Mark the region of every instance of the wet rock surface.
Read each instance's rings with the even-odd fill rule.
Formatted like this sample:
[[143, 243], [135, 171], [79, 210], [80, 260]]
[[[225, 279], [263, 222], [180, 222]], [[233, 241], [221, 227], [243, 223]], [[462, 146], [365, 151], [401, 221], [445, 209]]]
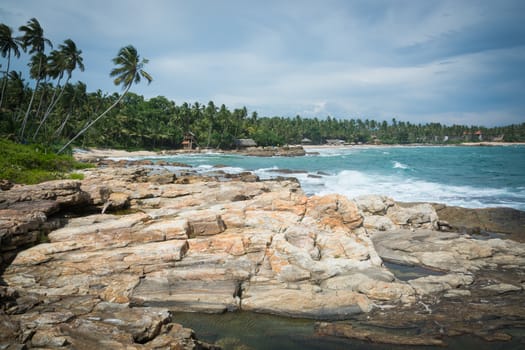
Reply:
[[268, 157], [278, 156], [285, 157], [291, 157], [302, 156], [306, 155], [306, 152], [302, 146], [285, 146], [281, 147], [250, 147], [243, 149], [237, 150], [236, 153], [249, 156]]
[[[219, 171], [199, 176], [188, 167], [166, 168], [149, 164], [137, 166], [122, 162], [84, 171], [85, 178], [82, 182], [63, 181], [14, 188], [0, 193], [1, 274], [0, 279], [0, 346], [23, 344], [29, 347], [60, 348], [185, 348], [213, 348], [196, 340], [191, 331], [171, 321], [171, 311], [186, 311], [216, 313], [239, 310], [330, 320], [338, 319], [359, 322], [359, 326], [347, 323], [321, 323], [318, 328], [318, 334], [368, 339], [377, 342], [440, 345], [442, 335], [472, 333], [490, 339], [506, 339], [505, 327], [524, 327], [525, 244], [510, 239], [492, 238], [480, 240], [460, 230], [450, 215], [439, 216], [444, 211], [429, 204], [402, 205], [382, 196], [366, 196], [354, 200], [338, 195], [306, 197], [295, 179], [261, 181], [252, 174], [229, 175]], [[384, 261], [417, 266], [439, 272], [401, 279], [385, 265]], [[392, 337], [381, 333], [381, 327], [418, 328], [422, 336]]]
[[481, 238], [486, 237], [490, 237], [490, 233], [496, 233], [505, 234], [506, 237], [522, 243], [525, 242], [525, 212], [509, 208], [494, 208], [472, 209], [439, 205], [434, 205], [441, 220], [446, 221], [452, 230], [459, 232], [464, 232], [470, 234], [477, 235]]

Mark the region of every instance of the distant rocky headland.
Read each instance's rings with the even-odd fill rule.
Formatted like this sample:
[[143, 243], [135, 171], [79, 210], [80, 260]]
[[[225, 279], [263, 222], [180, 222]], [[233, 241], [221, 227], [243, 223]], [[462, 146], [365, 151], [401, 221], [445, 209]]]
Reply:
[[[82, 181], [62, 180], [27, 186], [15, 186], [0, 193], [0, 349], [40, 348], [55, 349], [216, 349], [215, 345], [203, 343], [191, 330], [172, 321], [172, 311], [219, 313], [239, 310], [318, 319], [315, 332], [318, 337], [339, 337], [397, 344], [445, 345], [448, 337], [469, 333], [489, 341], [509, 341], [513, 336], [507, 329], [525, 328], [525, 213], [510, 209], [466, 209], [426, 203], [398, 203], [384, 196], [368, 196], [351, 199], [338, 195], [306, 197], [295, 178], [283, 178], [261, 181], [254, 173], [228, 174], [216, 168], [202, 175], [179, 163], [180, 170], [173, 174], [158, 164], [102, 160], [97, 168], [84, 170]], [[415, 274], [405, 278], [396, 271], [413, 268]]]

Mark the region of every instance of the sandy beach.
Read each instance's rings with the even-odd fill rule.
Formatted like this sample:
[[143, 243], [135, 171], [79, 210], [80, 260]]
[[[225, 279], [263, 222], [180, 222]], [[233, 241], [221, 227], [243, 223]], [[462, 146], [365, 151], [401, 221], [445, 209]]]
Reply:
[[487, 141], [484, 141], [480, 142], [470, 142], [462, 143], [459, 145], [466, 146], [504, 146], [521, 145], [525, 145], [525, 143], [519, 142], [495, 142]]
[[73, 156], [78, 160], [86, 160], [96, 158], [131, 157], [142, 157], [155, 156], [160, 154], [158, 152], [141, 150], [142, 151], [130, 151], [111, 149], [107, 149], [92, 148], [88, 149], [74, 149]]

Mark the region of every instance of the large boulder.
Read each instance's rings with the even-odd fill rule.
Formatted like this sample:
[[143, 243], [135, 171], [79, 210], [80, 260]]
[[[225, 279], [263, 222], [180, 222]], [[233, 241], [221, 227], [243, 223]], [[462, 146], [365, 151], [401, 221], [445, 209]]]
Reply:
[[382, 216], [386, 214], [388, 208], [393, 207], [395, 203], [392, 199], [385, 196], [373, 195], [364, 195], [355, 198], [354, 200], [361, 211], [366, 215], [378, 215]]

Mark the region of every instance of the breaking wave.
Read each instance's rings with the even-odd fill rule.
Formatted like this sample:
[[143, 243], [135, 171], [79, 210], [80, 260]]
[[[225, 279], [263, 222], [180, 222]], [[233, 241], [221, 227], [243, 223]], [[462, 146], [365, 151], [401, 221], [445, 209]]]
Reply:
[[327, 176], [321, 181], [313, 181], [309, 178], [300, 179], [305, 192], [321, 195], [335, 193], [342, 194], [350, 198], [354, 198], [358, 196], [375, 194], [384, 195], [403, 202], [431, 202], [457, 206], [474, 208], [504, 206], [508, 206], [525, 211], [525, 191], [505, 188], [500, 189], [492, 188], [477, 188], [469, 186], [455, 186], [396, 176], [376, 175], [353, 170], [344, 170], [333, 176]]

